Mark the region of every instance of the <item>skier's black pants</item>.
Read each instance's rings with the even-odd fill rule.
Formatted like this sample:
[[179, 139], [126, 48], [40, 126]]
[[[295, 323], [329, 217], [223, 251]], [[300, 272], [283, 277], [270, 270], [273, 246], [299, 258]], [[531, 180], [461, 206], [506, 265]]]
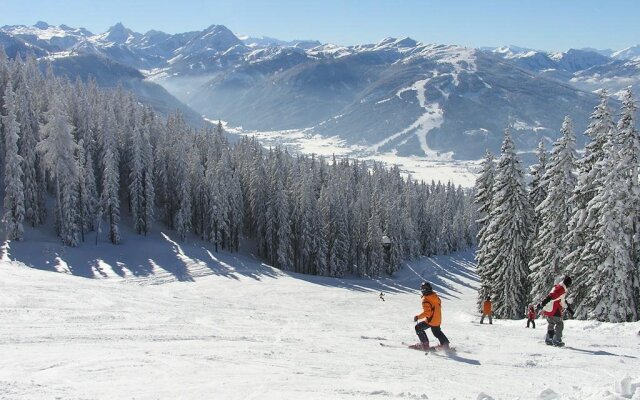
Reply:
[[429, 326], [426, 322], [422, 321], [415, 325], [416, 334], [417, 334], [421, 343], [428, 343], [429, 341], [426, 332], [427, 329], [431, 328], [433, 334], [439, 341], [441, 345], [449, 343], [448, 339], [442, 331], [439, 326]]
[[532, 324], [534, 329], [535, 329], [535, 320], [533, 319], [528, 319], [527, 322], [527, 328], [529, 328], [530, 324]]

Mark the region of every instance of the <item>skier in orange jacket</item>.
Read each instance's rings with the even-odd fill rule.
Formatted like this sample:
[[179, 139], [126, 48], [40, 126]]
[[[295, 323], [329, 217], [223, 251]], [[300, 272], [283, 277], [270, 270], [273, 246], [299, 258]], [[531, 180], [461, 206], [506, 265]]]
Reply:
[[414, 317], [414, 322], [423, 319], [425, 320], [415, 324], [415, 329], [420, 341], [420, 346], [424, 349], [429, 349], [429, 341], [426, 332], [430, 327], [434, 335], [439, 341], [441, 346], [445, 348], [449, 348], [449, 342], [447, 338], [440, 328], [441, 320], [441, 301], [428, 282], [423, 282], [421, 286], [423, 312]]
[[492, 306], [491, 297], [486, 295], [486, 299], [483, 303], [483, 313], [479, 324], [483, 324], [485, 316], [488, 316], [489, 320], [489, 324], [492, 324]]

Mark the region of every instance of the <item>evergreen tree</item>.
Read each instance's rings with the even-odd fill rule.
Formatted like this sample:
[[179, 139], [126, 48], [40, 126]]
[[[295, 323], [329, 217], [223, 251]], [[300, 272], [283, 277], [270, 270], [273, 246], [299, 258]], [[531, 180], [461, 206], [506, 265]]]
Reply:
[[[537, 208], [547, 196], [547, 186], [543, 179], [547, 169], [548, 156], [545, 147], [543, 138], [539, 143], [537, 150], [538, 163], [531, 166], [530, 170], [531, 180], [529, 187], [529, 197], [533, 209], [536, 210]], [[539, 220], [540, 216], [538, 211], [534, 211], [534, 226], [533, 237], [537, 236]]]
[[3, 97], [5, 113], [2, 117], [2, 121], [4, 128], [5, 147], [4, 188], [4, 213], [3, 220], [6, 231], [7, 239], [19, 241], [23, 239], [23, 224], [25, 213], [24, 194], [24, 190], [22, 182], [23, 175], [22, 164], [23, 159], [18, 153], [18, 141], [20, 132], [20, 128], [16, 119], [16, 99], [11, 81], [6, 86], [5, 92]]
[[40, 140], [38, 113], [34, 99], [35, 93], [28, 91], [27, 84], [32, 80], [25, 76], [23, 85], [17, 90], [16, 94], [18, 118], [20, 129], [19, 153], [22, 158], [24, 190], [25, 220], [34, 227], [43, 223], [46, 216], [46, 208], [45, 203], [46, 189], [44, 175], [40, 158], [36, 150], [37, 144]]
[[174, 217], [174, 226], [179, 236], [180, 240], [184, 241], [191, 229], [192, 208], [191, 187], [191, 183], [187, 161], [188, 156], [186, 146], [183, 139], [176, 142], [177, 147], [175, 148], [176, 156], [174, 161], [176, 189], [175, 195], [177, 202], [177, 211]]
[[[570, 200], [573, 208], [566, 241], [569, 246], [570, 252], [563, 261], [566, 271], [573, 279], [571, 299], [584, 299], [591, 289], [587, 284], [587, 277], [596, 273], [598, 266], [598, 261], [587, 251], [597, 240], [596, 222], [600, 217], [596, 208], [590, 208], [589, 204], [592, 200], [601, 190], [601, 183], [606, 173], [605, 162], [605, 144], [610, 141], [615, 129], [608, 103], [607, 91], [602, 91], [601, 100], [590, 117], [591, 121], [585, 133], [591, 140], [586, 144], [583, 156], [577, 163], [578, 173], [576, 188]], [[575, 308], [578, 317], [584, 317], [587, 313], [581, 313], [580, 307]]]
[[140, 210], [142, 217], [141, 231], [146, 235], [151, 229], [153, 223], [155, 206], [154, 170], [154, 161], [153, 152], [147, 127], [143, 127], [143, 143], [142, 152], [143, 174], [142, 179], [144, 196], [143, 199], [142, 210]]
[[56, 205], [55, 210], [55, 217], [56, 229], [64, 244], [71, 246], [77, 246], [79, 242], [80, 227], [78, 213], [78, 197], [77, 186], [79, 174], [77, 161], [75, 157], [77, 153], [77, 145], [74, 141], [72, 133], [74, 128], [70, 123], [61, 101], [58, 97], [53, 97], [49, 105], [50, 109], [45, 113], [45, 123], [40, 127], [44, 138], [37, 146], [37, 150], [42, 154], [43, 161], [54, 181]]
[[589, 218], [595, 218], [594, 234], [589, 236], [580, 259], [592, 268], [583, 272], [580, 277], [584, 279], [582, 297], [577, 298], [576, 314], [580, 318], [586, 318], [612, 322], [637, 321], [639, 316], [637, 298], [639, 284], [637, 265], [634, 260], [638, 193], [638, 158], [639, 140], [634, 120], [636, 109], [631, 92], [629, 89], [623, 99], [623, 108], [617, 128], [608, 136], [603, 148], [604, 157], [601, 163], [600, 173], [595, 182], [600, 189], [587, 205]]
[[119, 230], [120, 213], [119, 182], [118, 153], [116, 139], [116, 130], [115, 119], [112, 109], [107, 109], [103, 116], [101, 129], [102, 141], [102, 180], [101, 207], [109, 223], [109, 239], [111, 243], [118, 244], [121, 240]]
[[373, 202], [371, 214], [368, 220], [366, 238], [366, 255], [367, 259], [366, 272], [367, 276], [377, 276], [381, 274], [384, 263], [383, 255], [384, 250], [382, 246], [382, 231], [380, 227], [379, 212], [379, 207], [378, 202], [374, 200]]
[[490, 251], [495, 249], [487, 240], [487, 231], [490, 221], [490, 216], [492, 209], [495, 180], [495, 166], [494, 157], [491, 152], [486, 151], [484, 159], [482, 163], [480, 174], [475, 185], [475, 198], [474, 202], [477, 206], [477, 214], [479, 218], [476, 221], [479, 227], [477, 238], [478, 245], [476, 252], [477, 272], [480, 278], [481, 285], [478, 294], [478, 305], [481, 305], [487, 295], [490, 295], [493, 285], [491, 272], [487, 267], [493, 257]]
[[533, 256], [530, 262], [531, 277], [531, 298], [536, 301], [541, 301], [553, 285], [560, 280], [563, 270], [562, 260], [569, 252], [569, 248], [565, 240], [572, 212], [570, 200], [576, 187], [575, 166], [576, 161], [575, 144], [576, 139], [573, 131], [571, 119], [565, 117], [561, 131], [561, 136], [554, 144], [550, 157], [547, 169], [539, 185], [547, 188], [547, 196], [535, 209], [538, 216], [538, 231], [532, 242], [533, 243], [532, 252]]
[[526, 308], [529, 289], [528, 274], [529, 276], [527, 253], [531, 228], [532, 212], [525, 187], [522, 169], [509, 131], [507, 128], [501, 151], [501, 156], [497, 165], [493, 197], [490, 216], [486, 234], [486, 244], [493, 258], [488, 260], [484, 274], [491, 277], [490, 287], [493, 294], [495, 309], [495, 316], [503, 318], [520, 318], [522, 311]]
[[129, 193], [131, 214], [133, 219], [134, 229], [138, 234], [146, 233], [144, 217], [145, 217], [144, 202], [145, 198], [144, 185], [143, 141], [141, 130], [139, 126], [134, 126], [132, 136], [132, 144], [129, 171], [130, 169], [129, 183]]
[[87, 153], [83, 138], [78, 145], [78, 175], [79, 181], [78, 188], [79, 216], [81, 227], [81, 239], [84, 243], [85, 238], [84, 233], [91, 231], [95, 228], [98, 211], [99, 203], [95, 178], [93, 170], [93, 161], [90, 152]]

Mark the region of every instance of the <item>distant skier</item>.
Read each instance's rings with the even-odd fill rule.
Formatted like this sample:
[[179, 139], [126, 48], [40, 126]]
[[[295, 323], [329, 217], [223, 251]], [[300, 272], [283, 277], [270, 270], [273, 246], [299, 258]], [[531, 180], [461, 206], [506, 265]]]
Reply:
[[526, 327], [529, 328], [530, 324], [532, 325], [533, 329], [535, 329], [535, 326], [536, 312], [533, 305], [530, 305], [528, 311], [526, 315], [528, 319], [527, 318], [527, 323]]
[[415, 347], [420, 346], [424, 349], [429, 349], [429, 341], [426, 332], [430, 327], [434, 335], [439, 341], [441, 346], [447, 350], [449, 347], [449, 342], [447, 338], [440, 328], [442, 311], [441, 310], [441, 301], [439, 297], [433, 290], [431, 285], [427, 282], [423, 282], [421, 286], [423, 312], [414, 317], [414, 323], [422, 319], [426, 319], [420, 322], [415, 325], [415, 330], [421, 343]]
[[537, 311], [543, 310], [543, 314], [546, 318], [548, 322], [548, 330], [545, 339], [546, 344], [560, 347], [565, 345], [562, 338], [564, 324], [563, 321], [563, 310], [567, 309], [571, 315], [573, 311], [565, 299], [567, 290], [571, 285], [573, 279], [569, 276], [565, 276], [561, 283], [556, 284], [549, 294], [536, 308]]
[[384, 294], [383, 292], [380, 292], [379, 298], [383, 301], [385, 301]]
[[480, 322], [481, 325], [482, 323], [483, 325], [485, 316], [488, 316], [489, 322], [489, 324], [492, 324], [492, 305], [491, 298], [490, 296], [486, 296], [486, 298], [484, 302], [483, 303], [482, 316]]

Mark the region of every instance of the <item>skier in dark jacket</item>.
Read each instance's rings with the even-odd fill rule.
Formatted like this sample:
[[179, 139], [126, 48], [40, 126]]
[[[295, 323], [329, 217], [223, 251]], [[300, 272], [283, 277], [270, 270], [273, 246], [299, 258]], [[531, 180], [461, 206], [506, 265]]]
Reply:
[[430, 327], [434, 335], [439, 341], [441, 346], [445, 348], [449, 348], [449, 342], [447, 338], [440, 328], [441, 320], [441, 301], [439, 297], [433, 290], [431, 286], [428, 282], [423, 282], [421, 286], [423, 312], [414, 317], [414, 323], [423, 318], [425, 320], [415, 324], [415, 330], [420, 340], [420, 344], [412, 346], [416, 348], [429, 349], [429, 341], [426, 332]]
[[564, 324], [563, 321], [563, 310], [567, 309], [571, 315], [573, 311], [565, 299], [567, 291], [572, 282], [571, 276], [565, 276], [562, 282], [556, 284], [549, 294], [536, 308], [538, 311], [543, 310], [543, 314], [546, 318], [548, 322], [548, 329], [545, 341], [548, 345], [563, 346], [562, 336]]

